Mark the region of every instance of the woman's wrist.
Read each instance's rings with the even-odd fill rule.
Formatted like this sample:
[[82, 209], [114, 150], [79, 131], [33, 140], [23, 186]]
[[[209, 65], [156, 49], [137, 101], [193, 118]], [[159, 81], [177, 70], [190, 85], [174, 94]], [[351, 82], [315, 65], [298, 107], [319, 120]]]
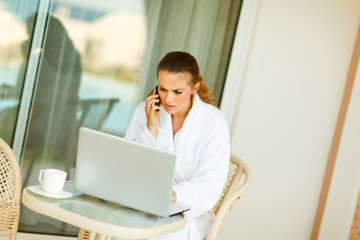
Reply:
[[150, 127], [148, 124], [147, 127], [149, 131], [153, 136], [155, 138], [156, 138], [157, 130], [157, 128]]

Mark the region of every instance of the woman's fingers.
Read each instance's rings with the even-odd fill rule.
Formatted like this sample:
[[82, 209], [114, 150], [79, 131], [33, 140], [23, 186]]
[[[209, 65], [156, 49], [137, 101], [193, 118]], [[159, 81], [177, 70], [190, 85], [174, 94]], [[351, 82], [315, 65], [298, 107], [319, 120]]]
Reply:
[[145, 100], [146, 103], [145, 108], [147, 113], [149, 113], [151, 111], [155, 111], [156, 109], [160, 109], [160, 106], [155, 105], [155, 103], [159, 103], [160, 100], [158, 99], [158, 95], [155, 94], [153, 95], [148, 96]]
[[147, 120], [147, 127], [153, 136], [156, 137], [157, 130], [158, 124], [158, 117], [159, 119], [158, 111], [155, 111], [161, 107], [154, 104], [157, 103], [161, 100], [158, 99], [158, 95], [154, 94], [152, 94], [145, 99], [145, 109]]

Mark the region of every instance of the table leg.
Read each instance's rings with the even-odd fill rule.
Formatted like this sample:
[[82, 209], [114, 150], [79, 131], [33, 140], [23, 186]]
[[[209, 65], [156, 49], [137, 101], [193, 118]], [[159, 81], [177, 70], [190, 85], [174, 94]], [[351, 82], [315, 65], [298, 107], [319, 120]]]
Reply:
[[96, 240], [96, 233], [91, 231], [89, 235], [89, 240]]
[[78, 235], [78, 239], [76, 240], [111, 240], [111, 236], [97, 233], [95, 232], [80, 228]]
[[97, 233], [95, 239], [96, 240], [109, 240], [112, 238], [110, 236]]
[[80, 228], [78, 233], [78, 237], [77, 240], [89, 240], [90, 232], [91, 231], [81, 228]]

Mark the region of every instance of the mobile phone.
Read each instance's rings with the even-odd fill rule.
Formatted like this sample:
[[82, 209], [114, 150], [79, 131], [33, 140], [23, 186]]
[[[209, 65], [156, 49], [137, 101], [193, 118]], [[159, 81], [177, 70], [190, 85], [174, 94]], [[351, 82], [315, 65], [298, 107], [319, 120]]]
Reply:
[[[160, 101], [160, 97], [158, 95], [158, 98], [157, 98], [159, 101], [159, 102], [155, 103], [156, 106], [160, 106]], [[158, 86], [156, 86], [155, 90], [155, 94], [160, 95], [158, 93]], [[159, 112], [160, 109], [157, 109], [155, 110]]]

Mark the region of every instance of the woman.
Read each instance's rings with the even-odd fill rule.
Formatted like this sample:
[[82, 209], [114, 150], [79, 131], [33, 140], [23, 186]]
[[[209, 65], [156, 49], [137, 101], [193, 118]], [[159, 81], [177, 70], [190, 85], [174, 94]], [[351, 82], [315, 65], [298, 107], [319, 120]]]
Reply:
[[191, 206], [191, 210], [187, 212], [187, 224], [183, 230], [157, 238], [162, 239], [200, 240], [206, 237], [214, 216], [212, 209], [221, 195], [227, 177], [230, 149], [228, 125], [222, 113], [212, 105], [215, 100], [212, 92], [204, 83], [196, 59], [187, 52], [170, 52], [159, 62], [157, 70], [158, 84], [158, 95], [154, 89], [151, 95], [135, 109], [133, 116], [125, 137], [149, 145], [176, 152], [177, 158], [174, 181], [172, 201], [181, 201]]

